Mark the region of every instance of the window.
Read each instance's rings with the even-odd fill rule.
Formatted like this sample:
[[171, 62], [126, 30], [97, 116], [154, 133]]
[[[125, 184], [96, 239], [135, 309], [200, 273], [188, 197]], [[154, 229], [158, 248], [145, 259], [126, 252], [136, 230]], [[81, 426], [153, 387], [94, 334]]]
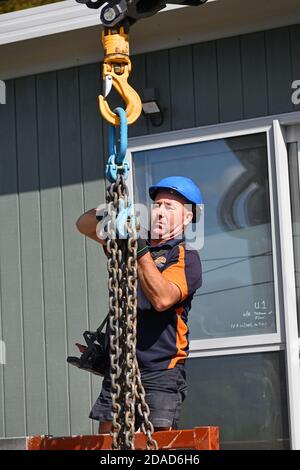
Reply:
[[197, 426], [215, 425], [220, 427], [220, 447], [224, 449], [285, 449], [289, 447], [289, 439], [284, 356], [283, 352], [273, 352], [191, 359], [187, 361], [187, 367], [188, 394], [183, 409], [180, 428], [190, 429]]
[[179, 175], [191, 177], [202, 190], [205, 206], [205, 242], [200, 254], [203, 272], [203, 285], [195, 295], [189, 321], [192, 340], [276, 333], [276, 327], [271, 220], [269, 198], [269, 181], [268, 158], [266, 133], [254, 134], [148, 150], [133, 152], [135, 202], [150, 204], [147, 192], [149, 186], [164, 176]]
[[221, 431], [221, 447], [225, 449], [263, 449], [300, 448], [300, 407], [299, 403], [300, 375], [299, 353], [300, 293], [299, 281], [300, 265], [300, 164], [300, 113], [252, 120], [136, 138], [130, 140], [133, 178], [130, 182], [131, 197], [137, 202], [151, 204], [147, 192], [150, 185], [161, 178], [172, 174], [191, 177], [202, 190], [205, 206], [205, 245], [199, 252], [203, 267], [203, 285], [195, 296], [189, 318], [191, 336], [190, 355], [187, 365], [189, 392], [184, 408], [181, 426], [185, 428], [206, 425], [218, 425]]

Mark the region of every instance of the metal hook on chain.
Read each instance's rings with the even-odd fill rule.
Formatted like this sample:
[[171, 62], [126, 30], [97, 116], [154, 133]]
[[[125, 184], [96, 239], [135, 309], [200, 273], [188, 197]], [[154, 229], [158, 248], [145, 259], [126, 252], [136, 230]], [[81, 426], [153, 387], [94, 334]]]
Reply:
[[126, 110], [127, 124], [129, 125], [134, 123], [140, 115], [142, 110], [142, 105], [141, 100], [138, 94], [131, 86], [128, 82], [129, 75], [131, 71], [131, 62], [129, 58], [129, 50], [128, 35], [124, 31], [124, 27], [121, 26], [117, 31], [109, 29], [104, 32], [102, 38], [105, 54], [103, 67], [104, 95], [99, 95], [99, 106], [102, 116], [111, 124], [115, 126], [120, 124], [119, 116], [111, 110], [107, 100], [106, 100], [113, 86], [126, 104]]
[[106, 177], [111, 183], [117, 180], [118, 173], [122, 173], [125, 179], [127, 179], [129, 168], [129, 164], [126, 158], [127, 147], [128, 139], [128, 135], [127, 118], [126, 113], [124, 109], [119, 107], [114, 110], [114, 114], [118, 116], [120, 123], [120, 133], [119, 146], [117, 140], [116, 127], [111, 124], [109, 125], [108, 142], [109, 157], [108, 162], [106, 166]]

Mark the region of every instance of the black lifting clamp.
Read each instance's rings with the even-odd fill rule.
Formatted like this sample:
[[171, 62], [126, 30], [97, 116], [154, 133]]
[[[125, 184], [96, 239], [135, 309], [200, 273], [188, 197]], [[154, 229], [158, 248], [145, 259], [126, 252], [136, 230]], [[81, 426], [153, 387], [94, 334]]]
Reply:
[[198, 6], [207, 2], [207, 0], [75, 0], [79, 3], [86, 4], [88, 8], [97, 9], [103, 7], [100, 14], [100, 18], [102, 23], [105, 27], [110, 28], [115, 26], [122, 22], [130, 26], [140, 19], [154, 15], [159, 11], [165, 8], [167, 4], [175, 4], [187, 6]]

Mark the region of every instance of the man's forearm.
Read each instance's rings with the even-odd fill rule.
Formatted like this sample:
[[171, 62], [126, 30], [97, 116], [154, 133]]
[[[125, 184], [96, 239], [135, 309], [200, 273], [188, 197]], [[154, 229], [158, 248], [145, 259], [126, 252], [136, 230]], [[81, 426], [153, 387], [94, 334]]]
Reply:
[[99, 243], [104, 244], [104, 240], [98, 238], [98, 237], [96, 233], [96, 229], [98, 222], [96, 218], [96, 210], [97, 209], [93, 208], [81, 215], [76, 222], [76, 226], [80, 233], [98, 242]]
[[180, 289], [174, 284], [165, 279], [155, 265], [151, 256], [148, 252], [138, 260], [138, 275], [141, 286], [144, 293], [156, 311], [163, 311], [169, 308], [180, 300], [181, 296]]

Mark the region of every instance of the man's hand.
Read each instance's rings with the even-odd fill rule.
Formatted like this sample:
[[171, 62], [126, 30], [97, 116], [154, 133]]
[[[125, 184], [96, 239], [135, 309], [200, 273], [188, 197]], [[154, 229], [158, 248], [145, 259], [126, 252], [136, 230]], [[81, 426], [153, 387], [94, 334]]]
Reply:
[[138, 258], [138, 276], [143, 292], [156, 311], [162, 312], [170, 308], [181, 300], [181, 291], [177, 285], [165, 279], [156, 266], [149, 252]]
[[148, 234], [147, 230], [144, 228], [142, 227], [141, 226], [137, 232], [137, 259], [139, 259], [147, 253], [149, 253]]

